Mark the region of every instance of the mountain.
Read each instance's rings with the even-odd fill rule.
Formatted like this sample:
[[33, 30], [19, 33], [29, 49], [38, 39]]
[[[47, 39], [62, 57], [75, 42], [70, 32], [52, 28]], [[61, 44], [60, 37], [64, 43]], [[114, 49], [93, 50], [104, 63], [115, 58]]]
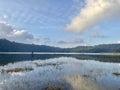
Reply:
[[102, 53], [106, 52], [107, 53], [112, 52], [113, 53], [120, 52], [120, 44], [101, 44], [103, 45], [89, 46], [81, 46], [73, 48], [71, 48], [71, 51], [74, 52], [82, 52], [87, 53], [85, 52], [94, 53]]
[[62, 48], [53, 47], [42, 45], [27, 44], [12, 42], [5, 39], [0, 39], [0, 52], [33, 52], [31, 51], [36, 52], [58, 52], [59, 51], [60, 53], [61, 49]]
[[12, 42], [8, 40], [4, 39], [0, 39], [0, 52], [33, 52], [31, 51], [36, 52], [79, 52], [83, 53], [81, 52], [86, 53], [94, 53], [109, 52], [120, 52], [120, 44], [105, 44], [93, 46], [80, 46], [72, 48], [62, 48], [54, 47], [43, 45], [42, 45], [26, 44], [14, 42]]

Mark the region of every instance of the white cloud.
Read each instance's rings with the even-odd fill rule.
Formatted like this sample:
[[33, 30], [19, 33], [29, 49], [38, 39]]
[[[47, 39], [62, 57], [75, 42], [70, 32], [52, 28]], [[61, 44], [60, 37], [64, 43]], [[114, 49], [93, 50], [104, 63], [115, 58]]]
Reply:
[[115, 17], [117, 17], [117, 15], [120, 15], [120, 0], [86, 0], [86, 4], [85, 4], [84, 8], [81, 9], [79, 14], [77, 16], [72, 19], [71, 23], [67, 25], [66, 30], [68, 31], [77, 32], [75, 33], [80, 33], [86, 30], [90, 29], [96, 25], [102, 22], [103, 21], [105, 21]]
[[39, 39], [40, 38], [35, 37], [34, 35], [30, 33], [26, 30], [17, 30], [15, 29], [10, 25], [5, 22], [0, 22], [0, 38], [4, 38], [9, 40], [23, 43], [38, 43]]
[[120, 44], [120, 41], [116, 42], [119, 44]]

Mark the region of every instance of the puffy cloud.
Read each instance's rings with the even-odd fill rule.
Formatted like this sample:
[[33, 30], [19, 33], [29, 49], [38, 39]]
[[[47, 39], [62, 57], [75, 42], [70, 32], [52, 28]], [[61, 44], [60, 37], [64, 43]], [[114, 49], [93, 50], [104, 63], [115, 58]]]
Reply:
[[14, 36], [12, 37], [17, 37], [18, 38], [30, 40], [34, 39], [34, 36], [25, 30], [21, 30], [17, 31], [19, 30], [14, 30], [12, 34]]
[[10, 25], [5, 22], [0, 22], [0, 38], [4, 38], [12, 41], [15, 41], [23, 43], [37, 43], [38, 40], [39, 42], [39, 38], [36, 37], [27, 31], [25, 30], [17, 30], [15, 29]]
[[79, 14], [75, 17], [72, 19], [71, 23], [67, 25], [66, 30], [71, 31], [78, 33], [80, 33], [93, 27], [99, 23], [100, 23], [105, 20], [108, 20], [114, 17], [117, 17], [117, 15], [120, 15], [120, 0], [86, 0], [86, 2], [84, 8], [81, 9]]

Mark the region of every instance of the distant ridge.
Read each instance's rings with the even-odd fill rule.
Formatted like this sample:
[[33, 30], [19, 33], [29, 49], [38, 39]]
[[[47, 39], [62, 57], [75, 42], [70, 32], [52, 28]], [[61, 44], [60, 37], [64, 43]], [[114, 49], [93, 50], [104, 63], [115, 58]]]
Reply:
[[42, 45], [26, 44], [14, 42], [4, 39], [0, 39], [0, 52], [72, 52], [87, 53], [100, 53], [105, 52], [109, 53], [111, 52], [113, 53], [120, 52], [120, 44], [105, 44], [93, 46], [80, 46], [72, 48], [64, 48], [54, 47], [43, 45]]

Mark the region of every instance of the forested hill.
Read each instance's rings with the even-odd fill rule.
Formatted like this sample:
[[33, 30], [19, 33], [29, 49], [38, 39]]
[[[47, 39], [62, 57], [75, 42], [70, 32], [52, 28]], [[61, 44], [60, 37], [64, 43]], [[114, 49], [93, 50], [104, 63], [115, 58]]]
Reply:
[[0, 52], [33, 52], [31, 51], [36, 52], [80, 52], [89, 53], [93, 53], [108, 52], [120, 52], [120, 44], [107, 44], [92, 46], [80, 46], [73, 48], [65, 48], [67, 49], [62, 48], [54, 47], [43, 45], [26, 44], [18, 43], [9, 41], [5, 39], [0, 39]]
[[5, 39], [0, 39], [0, 52], [33, 52], [31, 51], [38, 52], [56, 52], [61, 51], [61, 48], [52, 47], [43, 45], [39, 45], [29, 44], [18, 43], [9, 41]]

